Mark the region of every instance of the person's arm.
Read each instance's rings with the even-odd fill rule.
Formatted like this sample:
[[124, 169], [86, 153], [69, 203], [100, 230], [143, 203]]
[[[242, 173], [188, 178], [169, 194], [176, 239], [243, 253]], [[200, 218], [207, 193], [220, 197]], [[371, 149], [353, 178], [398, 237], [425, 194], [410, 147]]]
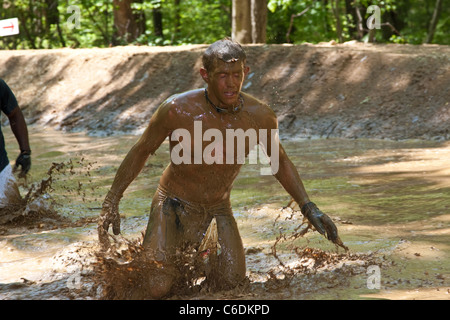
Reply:
[[30, 169], [31, 165], [31, 151], [29, 141], [28, 131], [26, 123], [21, 109], [17, 106], [7, 115], [9, 120], [11, 129], [16, 138], [20, 149], [20, 153], [17, 159], [15, 165], [14, 170], [17, 170], [20, 165], [22, 167], [21, 171], [21, 175], [25, 175]]
[[11, 129], [15, 136], [18, 142], [21, 151], [30, 151], [28, 132], [27, 126], [22, 112], [20, 108], [16, 107], [8, 116], [10, 124]]
[[119, 167], [111, 187], [106, 197], [102, 206], [102, 210], [98, 224], [98, 230], [100, 243], [105, 248], [109, 246], [108, 231], [109, 225], [113, 224], [113, 234], [120, 234], [120, 218], [118, 206], [123, 194], [127, 188], [140, 172], [144, 166], [149, 156], [155, 152], [170, 133], [169, 125], [171, 116], [170, 107], [166, 104], [162, 104], [152, 117], [148, 126], [138, 141], [130, 150]]
[[[265, 149], [270, 159], [272, 168], [276, 168], [274, 175], [283, 187], [299, 205], [302, 213], [315, 228], [320, 233], [324, 235], [330, 240], [334, 242], [341, 243], [338, 235], [336, 226], [328, 216], [318, 209], [318, 208], [309, 198], [299, 174], [297, 170], [287, 155], [279, 140], [274, 138], [273, 130], [278, 128], [277, 120], [274, 114], [271, 116], [265, 117], [264, 126], [267, 130], [266, 144]], [[277, 162], [274, 166], [273, 161]]]
[[311, 202], [308, 196], [302, 181], [297, 170], [288, 157], [280, 143], [279, 150], [279, 171], [274, 175], [284, 188], [299, 205], [302, 213], [315, 228], [319, 232], [334, 242], [338, 239], [338, 232], [336, 227], [332, 220], [317, 207], [315, 203]]
[[[279, 140], [278, 133], [278, 122], [276, 116], [270, 108], [266, 105], [261, 105], [261, 112], [257, 114], [256, 118], [260, 129], [266, 129], [266, 136], [264, 137], [260, 136], [259, 144], [263, 147], [266, 153], [269, 158], [273, 174], [283, 187], [299, 205], [301, 207], [310, 201], [299, 174], [297, 170], [287, 155]], [[260, 134], [264, 133], [260, 130]]]
[[300, 176], [296, 168], [288, 157], [280, 142], [279, 147], [279, 153], [278, 160], [279, 164], [278, 171], [274, 175], [275, 177], [294, 200], [299, 204], [300, 208], [309, 202], [310, 202], [309, 197], [304, 186]]

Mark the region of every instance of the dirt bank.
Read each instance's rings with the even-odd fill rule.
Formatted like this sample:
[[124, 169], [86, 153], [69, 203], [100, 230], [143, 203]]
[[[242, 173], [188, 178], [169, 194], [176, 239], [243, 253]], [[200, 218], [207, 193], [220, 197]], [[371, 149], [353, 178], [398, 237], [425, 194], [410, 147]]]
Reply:
[[[412, 139], [450, 140], [450, 93], [450, 47], [444, 46], [375, 45], [348, 43], [340, 45], [252, 45], [246, 47], [251, 71], [244, 85], [244, 90], [269, 103], [279, 117], [282, 136], [302, 138], [311, 137], [322, 137]], [[111, 134], [121, 132], [138, 132], [144, 128], [155, 109], [164, 99], [174, 93], [204, 86], [198, 72], [205, 45], [177, 47], [120, 47], [105, 49], [71, 49], [28, 51], [0, 51], [0, 77], [8, 82], [16, 94], [30, 124], [39, 124], [67, 130], [82, 130], [94, 134]]]

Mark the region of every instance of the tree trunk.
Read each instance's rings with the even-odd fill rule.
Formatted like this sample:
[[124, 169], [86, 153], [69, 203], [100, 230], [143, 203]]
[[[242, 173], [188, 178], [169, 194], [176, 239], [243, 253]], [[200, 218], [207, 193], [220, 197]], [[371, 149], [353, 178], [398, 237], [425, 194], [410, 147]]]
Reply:
[[266, 43], [266, 36], [267, 14], [267, 0], [251, 0], [251, 15], [252, 37], [252, 43]]
[[336, 20], [336, 31], [339, 43], [341, 43], [343, 42], [342, 31], [342, 26], [341, 19], [339, 11], [339, 0], [332, 0], [332, 10]]
[[233, 40], [243, 44], [252, 42], [252, 32], [251, 17], [250, 13], [251, 9], [251, 0], [232, 0], [232, 36]]
[[[146, 18], [145, 14], [143, 10], [139, 10], [141, 11], [137, 11], [133, 12], [134, 17], [136, 24], [136, 37], [138, 37], [146, 31]], [[134, 2], [139, 3], [144, 3], [144, 0], [134, 0]]]
[[153, 27], [155, 36], [163, 38], [163, 30], [162, 13], [162, 9], [160, 4], [159, 6], [155, 7], [152, 9], [153, 23]]
[[357, 39], [360, 40], [362, 39], [364, 35], [364, 31], [362, 15], [361, 14], [360, 8], [361, 7], [357, 6], [355, 8], [357, 20], [357, 26], [356, 24], [357, 34]]
[[355, 2], [352, 0], [345, 0], [346, 17], [348, 26], [349, 33], [352, 39], [357, 39], [358, 35], [357, 31], [357, 27], [356, 27], [358, 19], [356, 13], [356, 9], [351, 5]]
[[180, 6], [181, 0], [176, 0], [174, 1], [175, 11], [174, 26], [174, 30], [172, 34], [171, 40], [171, 44], [173, 45], [175, 41], [181, 30], [180, 29], [181, 24], [180, 23], [181, 19], [180, 14]]
[[58, 0], [46, 0], [46, 6], [47, 4], [46, 13], [47, 32], [51, 31], [50, 30], [50, 25], [52, 24], [56, 24], [58, 34], [60, 42], [62, 47], [66, 46], [62, 31], [60, 27], [60, 22], [58, 8]]
[[267, 0], [233, 0], [232, 5], [232, 38], [240, 43], [266, 43], [267, 10]]
[[48, 29], [51, 24], [55, 24], [59, 22], [58, 2], [58, 0], [46, 0], [46, 22], [48, 27]]
[[425, 42], [426, 43], [431, 43], [433, 39], [436, 27], [438, 22], [442, 7], [442, 0], [436, 0], [436, 3], [430, 24], [427, 36]]
[[131, 4], [134, 0], [113, 0], [114, 9], [114, 25], [116, 30], [115, 34], [115, 38], [124, 40], [127, 42], [131, 42], [138, 37], [138, 30], [134, 15], [131, 8]]

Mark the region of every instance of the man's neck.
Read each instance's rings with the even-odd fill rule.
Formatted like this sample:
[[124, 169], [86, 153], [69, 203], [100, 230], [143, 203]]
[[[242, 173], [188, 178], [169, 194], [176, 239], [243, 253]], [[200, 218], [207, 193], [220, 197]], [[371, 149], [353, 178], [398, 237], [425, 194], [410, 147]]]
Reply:
[[214, 109], [219, 113], [235, 113], [239, 112], [242, 108], [244, 102], [243, 97], [240, 93], [239, 96], [238, 102], [235, 106], [231, 106], [223, 105], [220, 102], [216, 103], [210, 97], [206, 88], [204, 93], [207, 103]]

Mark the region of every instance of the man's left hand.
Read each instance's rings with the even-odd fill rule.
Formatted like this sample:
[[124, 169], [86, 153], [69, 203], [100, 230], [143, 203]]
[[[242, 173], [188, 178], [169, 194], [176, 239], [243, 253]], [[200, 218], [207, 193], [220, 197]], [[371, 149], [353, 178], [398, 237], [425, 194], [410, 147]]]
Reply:
[[337, 228], [333, 222], [330, 217], [325, 214], [320, 210], [318, 208], [313, 202], [307, 202], [301, 209], [302, 214], [304, 215], [315, 228], [318, 232], [326, 236], [330, 240], [336, 243], [339, 240]]

